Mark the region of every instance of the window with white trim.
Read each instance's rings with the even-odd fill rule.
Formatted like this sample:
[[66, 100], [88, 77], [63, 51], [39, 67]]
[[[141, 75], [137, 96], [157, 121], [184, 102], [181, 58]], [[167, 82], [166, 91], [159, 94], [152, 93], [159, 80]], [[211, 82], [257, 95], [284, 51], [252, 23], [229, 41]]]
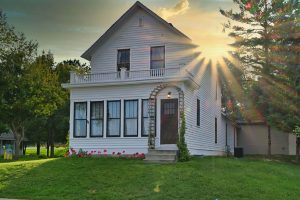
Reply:
[[104, 113], [104, 102], [102, 101], [98, 101], [100, 102], [91, 102], [90, 105], [90, 136], [93, 137], [102, 137], [103, 135], [103, 131]]
[[127, 137], [131, 137], [138, 136], [138, 100], [125, 100], [124, 103], [124, 136]]
[[107, 101], [107, 136], [110, 137], [119, 137], [120, 135], [121, 117], [121, 101], [119, 100], [115, 101]]

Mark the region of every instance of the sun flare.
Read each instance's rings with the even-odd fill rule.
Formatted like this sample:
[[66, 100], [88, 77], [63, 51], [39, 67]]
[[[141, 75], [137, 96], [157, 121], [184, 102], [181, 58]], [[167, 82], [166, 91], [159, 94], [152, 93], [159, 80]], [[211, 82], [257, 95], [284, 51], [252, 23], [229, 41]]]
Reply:
[[202, 59], [203, 57], [204, 59], [213, 62], [211, 63], [216, 63], [221, 61], [225, 57], [229, 57], [229, 51], [230, 51], [234, 50], [227, 45], [221, 45], [211, 44], [213, 45], [208, 45], [202, 46], [200, 45], [197, 50], [198, 51], [202, 53], [198, 56]]

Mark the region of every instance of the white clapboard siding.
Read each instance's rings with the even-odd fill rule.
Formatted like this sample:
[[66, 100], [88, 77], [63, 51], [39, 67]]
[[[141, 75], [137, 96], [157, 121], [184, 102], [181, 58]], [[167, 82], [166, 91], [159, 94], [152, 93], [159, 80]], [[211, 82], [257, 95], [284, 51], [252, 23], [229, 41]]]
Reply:
[[[115, 72], [117, 69], [117, 49], [130, 49], [130, 67], [132, 71], [137, 70], [146, 70], [150, 69], [150, 48], [153, 46], [165, 46], [166, 58], [165, 57], [166, 68], [178, 67], [188, 62], [189, 57], [193, 52], [191, 48], [187, 43], [187, 39], [180, 37], [169, 30], [169, 29], [162, 25], [155, 19], [151, 16], [147, 14], [141, 9], [134, 14], [101, 46], [96, 51], [92, 56], [91, 62], [92, 72], [93, 73]], [[143, 17], [143, 26], [139, 26], [139, 18]]]
[[[200, 89], [193, 91], [191, 87], [186, 87], [185, 95], [186, 115], [187, 132], [186, 139], [188, 147], [192, 154], [198, 154], [215, 155], [224, 154], [226, 141], [224, 117], [221, 116], [221, 91], [218, 82], [218, 86], [216, 86], [217, 82], [217, 75], [216, 71], [210, 66], [200, 66], [200, 68], [204, 68], [204, 70], [201, 70], [194, 75], [198, 76], [198, 80], [200, 84]], [[200, 99], [200, 126], [197, 126], [197, 117], [196, 113], [197, 103], [197, 98]], [[215, 116], [217, 119], [217, 144], [215, 144]], [[233, 136], [229, 136], [228, 139], [228, 144], [233, 145]], [[228, 131], [231, 127], [228, 124]], [[217, 97], [215, 96], [217, 91]]]
[[[221, 98], [220, 85], [216, 86], [217, 82], [217, 74], [215, 68], [195, 60], [195, 47], [191, 45], [190, 41], [172, 32], [152, 17], [140, 9], [136, 12], [97, 49], [92, 56], [91, 61], [92, 73], [116, 72], [117, 68], [117, 49], [130, 49], [130, 70], [150, 70], [150, 48], [153, 46], [165, 46], [165, 58], [166, 68], [183, 67], [187, 68], [194, 76], [196, 82], [201, 86], [197, 89], [188, 82], [179, 81], [175, 83], [184, 91], [186, 124], [186, 141], [191, 154], [196, 155], [219, 155], [224, 154], [225, 148], [225, 118], [221, 116]], [[147, 138], [141, 136], [141, 103], [139, 103], [139, 128], [138, 137], [129, 138], [123, 137], [123, 121], [121, 124], [121, 137], [115, 138], [89, 138], [89, 123], [87, 129], [87, 138], [73, 138], [73, 122], [74, 102], [87, 102], [88, 110], [91, 101], [104, 101], [104, 106], [108, 100], [121, 100], [121, 122], [123, 113], [123, 101], [129, 99], [137, 99], [141, 102], [142, 99], [148, 99], [152, 90], [161, 83], [155, 82], [152, 83], [125, 85], [83, 87], [79, 88], [72, 88], [70, 94], [71, 103], [70, 108], [70, 146], [78, 150], [81, 148], [86, 151], [99, 150], [99, 151], [108, 150], [108, 154], [125, 151], [127, 153], [146, 153], [148, 148], [148, 142]], [[176, 90], [171, 88], [166, 88], [158, 94], [157, 121], [156, 131], [157, 129], [156, 145], [160, 146], [160, 99], [164, 99], [169, 91], [172, 91], [173, 99], [177, 97]], [[200, 119], [200, 127], [197, 126], [196, 119], [197, 98], [200, 99], [201, 114]], [[232, 127], [228, 126], [228, 142], [231, 146], [233, 142]], [[218, 141], [215, 145], [215, 116], [218, 120]], [[139, 19], [143, 18], [143, 26], [139, 26]], [[88, 111], [87, 120], [90, 117]]]

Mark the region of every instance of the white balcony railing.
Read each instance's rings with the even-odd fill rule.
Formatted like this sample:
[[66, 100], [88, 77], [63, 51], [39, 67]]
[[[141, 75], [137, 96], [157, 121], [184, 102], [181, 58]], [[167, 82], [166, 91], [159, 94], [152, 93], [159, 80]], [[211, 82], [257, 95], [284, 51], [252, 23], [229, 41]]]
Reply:
[[108, 82], [132, 80], [138, 80], [157, 79], [182, 77], [184, 74], [186, 72], [179, 67], [177, 68], [169, 68], [155, 69], [147, 70], [131, 71], [127, 71], [123, 69], [119, 72], [102, 73], [90, 74], [83, 74], [85, 75], [77, 74], [71, 71], [70, 83], [73, 84], [94, 83]]

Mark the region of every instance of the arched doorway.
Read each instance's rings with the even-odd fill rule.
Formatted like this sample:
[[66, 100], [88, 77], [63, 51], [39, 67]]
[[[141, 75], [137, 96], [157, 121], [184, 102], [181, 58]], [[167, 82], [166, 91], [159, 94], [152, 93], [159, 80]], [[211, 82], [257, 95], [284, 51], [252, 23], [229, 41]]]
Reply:
[[[167, 99], [161, 100], [161, 108], [166, 110], [167, 114], [171, 114], [170, 115], [171, 118], [164, 118], [166, 121], [165, 127], [170, 127], [174, 121], [172, 118], [175, 115], [172, 115], [172, 109], [174, 109], [178, 108], [179, 112], [179, 116], [183, 115], [184, 111], [184, 93], [181, 88], [176, 85], [177, 84], [169, 83], [165, 83], [167, 84], [163, 84], [159, 85], [153, 89], [150, 95], [149, 100], [149, 107], [148, 105], [149, 113], [149, 128], [148, 145], [149, 149], [155, 149], [156, 124], [156, 113], [157, 97], [160, 92], [164, 89], [168, 87], [172, 87], [175, 88], [178, 93], [178, 100]], [[168, 143], [169, 142], [174, 142], [168, 133], [172, 133], [172, 129], [165, 129], [166, 135], [162, 138], [164, 142]], [[178, 129], [180, 129], [181, 123], [181, 119], [176, 113], [176, 116], [178, 121], [175, 120], [175, 124], [179, 122], [179, 127], [176, 127], [177, 129], [176, 133], [178, 133]]]

